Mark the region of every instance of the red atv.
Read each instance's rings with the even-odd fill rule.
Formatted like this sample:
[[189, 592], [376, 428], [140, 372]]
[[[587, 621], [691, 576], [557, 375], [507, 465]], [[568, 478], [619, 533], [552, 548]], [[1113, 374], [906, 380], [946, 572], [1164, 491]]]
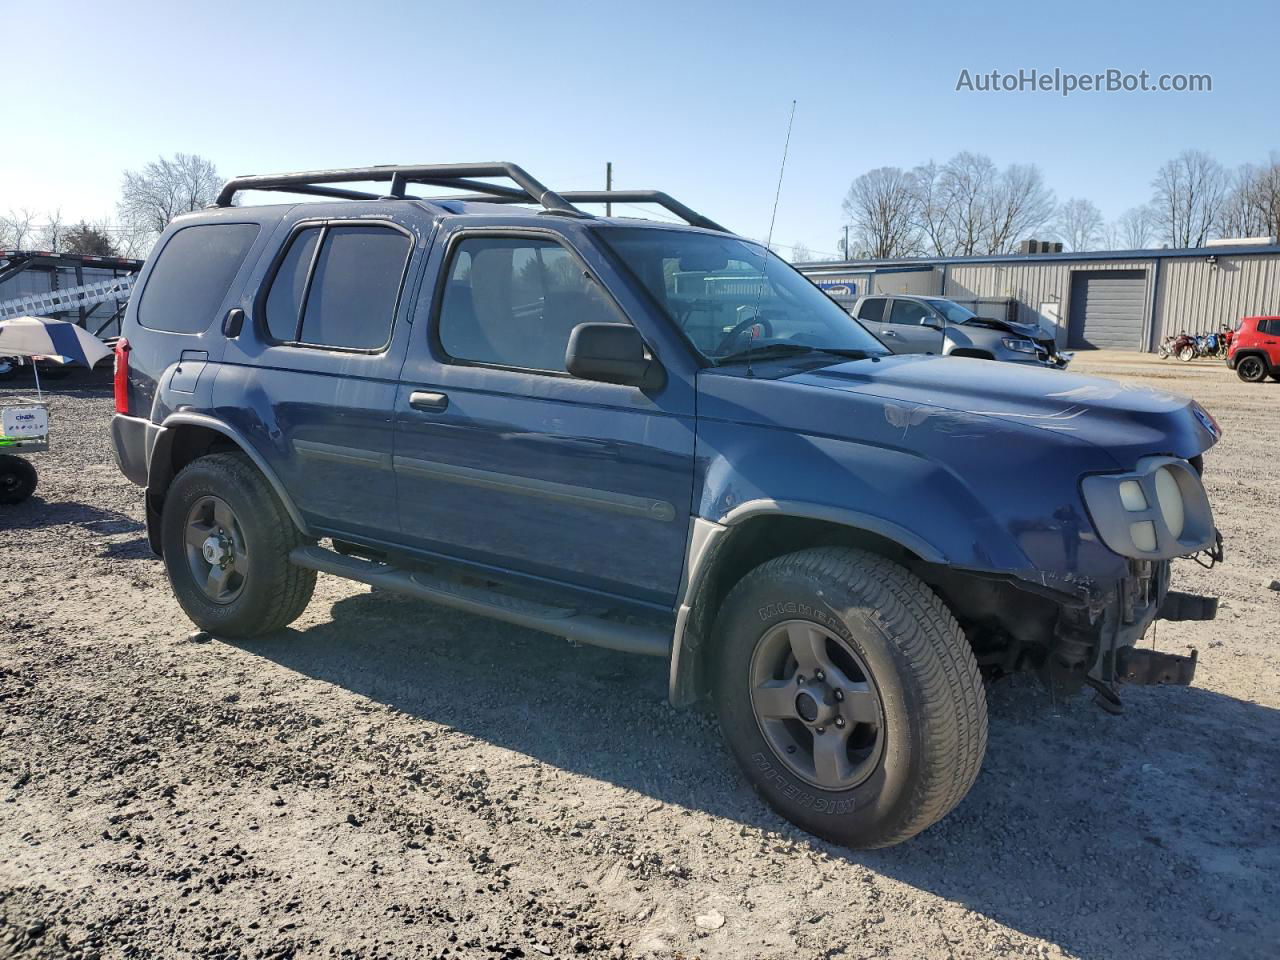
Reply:
[[1260, 382], [1269, 375], [1275, 380], [1280, 381], [1280, 316], [1257, 316], [1243, 318], [1232, 339], [1226, 362], [1229, 368], [1235, 370], [1240, 379], [1249, 382]]

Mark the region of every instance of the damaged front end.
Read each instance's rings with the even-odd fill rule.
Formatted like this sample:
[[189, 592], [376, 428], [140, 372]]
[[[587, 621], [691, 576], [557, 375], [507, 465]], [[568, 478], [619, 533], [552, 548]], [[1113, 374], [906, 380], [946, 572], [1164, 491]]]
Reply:
[[[1041, 679], [1054, 694], [1071, 694], [1087, 684], [1098, 692], [1100, 705], [1113, 711], [1119, 708], [1118, 686], [1123, 683], [1189, 685], [1194, 678], [1198, 652], [1185, 656], [1136, 646], [1155, 620], [1213, 620], [1216, 616], [1218, 599], [1169, 590], [1170, 561], [1129, 560], [1129, 575], [1082, 606], [1062, 606], [1051, 646], [1038, 671]], [[1216, 536], [1214, 545], [1208, 552], [1212, 563], [1222, 559], [1221, 538]]]

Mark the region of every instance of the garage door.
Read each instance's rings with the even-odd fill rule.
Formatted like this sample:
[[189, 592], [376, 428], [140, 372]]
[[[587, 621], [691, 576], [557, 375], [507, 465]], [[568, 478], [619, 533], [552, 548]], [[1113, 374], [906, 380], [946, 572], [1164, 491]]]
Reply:
[[1070, 314], [1069, 343], [1071, 347], [1138, 350], [1142, 348], [1141, 342], [1146, 300], [1146, 272], [1142, 270], [1073, 273]]

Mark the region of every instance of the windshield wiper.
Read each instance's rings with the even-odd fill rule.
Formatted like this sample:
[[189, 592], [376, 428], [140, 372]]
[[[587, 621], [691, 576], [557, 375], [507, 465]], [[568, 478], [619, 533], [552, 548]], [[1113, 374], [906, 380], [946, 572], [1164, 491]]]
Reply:
[[720, 365], [743, 360], [768, 359], [813, 353], [826, 353], [846, 359], [860, 360], [882, 355], [858, 348], [822, 347], [796, 343], [770, 343], [746, 348], [716, 359], [716, 364]]
[[756, 359], [764, 359], [816, 352], [820, 349], [809, 345], [794, 343], [771, 343], [748, 347], [716, 359], [717, 366], [741, 360]]

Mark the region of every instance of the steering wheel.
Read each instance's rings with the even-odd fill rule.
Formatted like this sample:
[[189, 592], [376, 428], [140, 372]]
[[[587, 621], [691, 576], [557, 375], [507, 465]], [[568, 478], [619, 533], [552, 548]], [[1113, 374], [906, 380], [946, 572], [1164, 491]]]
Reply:
[[716, 349], [716, 355], [724, 355], [730, 352], [729, 348], [745, 333], [757, 324], [763, 328], [763, 336], [771, 338], [775, 332], [770, 320], [762, 315], [758, 315], [746, 319], [735, 325], [722, 339]]

